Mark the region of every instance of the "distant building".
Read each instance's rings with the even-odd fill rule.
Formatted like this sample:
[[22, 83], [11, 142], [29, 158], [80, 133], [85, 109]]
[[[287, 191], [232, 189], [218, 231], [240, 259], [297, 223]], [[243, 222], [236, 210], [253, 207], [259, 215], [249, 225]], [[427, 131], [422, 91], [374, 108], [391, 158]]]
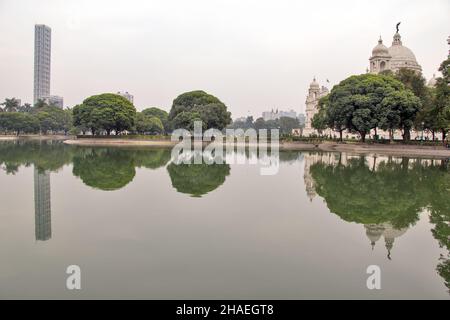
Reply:
[[266, 121], [272, 120], [276, 120], [282, 117], [287, 117], [296, 119], [297, 117], [297, 115], [295, 111], [291, 109], [292, 110], [286, 111], [279, 111], [277, 108], [275, 112], [273, 109], [270, 111], [266, 111], [262, 113], [262, 118]]
[[233, 121], [236, 122], [246, 122], [247, 118], [248, 117], [240, 117], [238, 118], [237, 118]]
[[117, 92], [117, 94], [125, 98], [133, 104], [134, 102], [134, 96], [130, 94], [127, 92], [119, 92], [121, 91]]
[[279, 118], [284, 117], [286, 117], [296, 119], [297, 117], [297, 113], [293, 110], [292, 109], [288, 111], [279, 111]]
[[34, 104], [43, 97], [50, 96], [50, 89], [51, 67], [51, 28], [45, 25], [35, 25], [35, 34], [34, 67]]
[[52, 96], [48, 96], [42, 97], [42, 101], [43, 99], [45, 103], [49, 105], [58, 107], [62, 109], [64, 105], [64, 102], [63, 97], [54, 95]]
[[305, 114], [301, 113], [299, 113], [297, 118], [298, 118], [299, 123], [300, 127], [304, 127], [306, 122], [306, 118]]

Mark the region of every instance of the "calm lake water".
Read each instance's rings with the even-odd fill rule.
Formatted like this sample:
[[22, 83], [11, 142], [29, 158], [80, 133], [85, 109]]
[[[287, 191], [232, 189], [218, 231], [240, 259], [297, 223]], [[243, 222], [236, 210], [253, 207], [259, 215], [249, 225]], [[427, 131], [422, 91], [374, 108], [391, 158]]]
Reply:
[[[181, 299], [248, 298], [259, 299], [345, 298], [377, 299], [382, 298], [450, 298], [450, 165], [447, 161], [391, 157], [356, 156], [342, 153], [280, 152], [278, 175], [260, 176], [260, 166], [253, 164], [179, 165], [171, 163], [171, 149], [101, 148], [67, 146], [59, 142], [1, 142], [0, 150], [0, 298], [126, 298]], [[66, 267], [80, 265], [82, 290], [66, 290]], [[381, 269], [381, 290], [367, 290], [368, 265], [378, 265]], [[242, 160], [256, 159], [257, 154], [227, 154], [228, 164], [233, 157]]]

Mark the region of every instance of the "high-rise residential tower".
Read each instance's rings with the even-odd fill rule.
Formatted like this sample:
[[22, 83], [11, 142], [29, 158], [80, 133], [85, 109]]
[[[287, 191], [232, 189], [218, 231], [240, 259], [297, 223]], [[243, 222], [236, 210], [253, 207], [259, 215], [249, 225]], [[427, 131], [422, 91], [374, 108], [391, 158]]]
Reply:
[[34, 103], [43, 97], [50, 96], [50, 87], [51, 65], [51, 28], [45, 25], [35, 25], [35, 41], [34, 64]]

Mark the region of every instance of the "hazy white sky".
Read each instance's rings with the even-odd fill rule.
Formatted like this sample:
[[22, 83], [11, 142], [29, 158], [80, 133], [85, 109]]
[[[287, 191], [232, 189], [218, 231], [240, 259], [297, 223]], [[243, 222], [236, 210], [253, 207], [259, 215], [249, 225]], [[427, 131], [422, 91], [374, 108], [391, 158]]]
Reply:
[[450, 0], [380, 0], [376, 1], [354, 0], [331, 0], [311, 1], [289, 0], [165, 0], [152, 1], [78, 0], [0, 0], [0, 99], [7, 97], [21, 98], [23, 102], [32, 102], [33, 74], [34, 24], [46, 24], [52, 28], [52, 72], [51, 93], [63, 96], [68, 107], [77, 104], [88, 96], [105, 92], [128, 91], [135, 96], [135, 105], [139, 109], [150, 106], [159, 106], [169, 110], [174, 98], [182, 92], [201, 89], [215, 95], [227, 104], [234, 118], [249, 114], [260, 116], [261, 112], [273, 108], [303, 110], [307, 87], [315, 75], [322, 84], [327, 78], [333, 85], [352, 74], [364, 73], [372, 50], [381, 34], [386, 45], [390, 46], [397, 22], [401, 21], [400, 31], [404, 45], [412, 49], [422, 67], [426, 78], [430, 78], [447, 55], [448, 49], [446, 40], [450, 33]]

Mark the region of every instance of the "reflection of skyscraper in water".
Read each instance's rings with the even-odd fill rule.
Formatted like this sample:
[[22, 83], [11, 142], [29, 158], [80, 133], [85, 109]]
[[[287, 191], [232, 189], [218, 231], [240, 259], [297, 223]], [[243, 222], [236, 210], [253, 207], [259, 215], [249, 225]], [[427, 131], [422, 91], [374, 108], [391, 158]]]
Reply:
[[35, 211], [35, 236], [36, 240], [45, 241], [51, 239], [51, 197], [50, 174], [48, 171], [40, 172], [35, 166], [34, 173], [34, 189]]

